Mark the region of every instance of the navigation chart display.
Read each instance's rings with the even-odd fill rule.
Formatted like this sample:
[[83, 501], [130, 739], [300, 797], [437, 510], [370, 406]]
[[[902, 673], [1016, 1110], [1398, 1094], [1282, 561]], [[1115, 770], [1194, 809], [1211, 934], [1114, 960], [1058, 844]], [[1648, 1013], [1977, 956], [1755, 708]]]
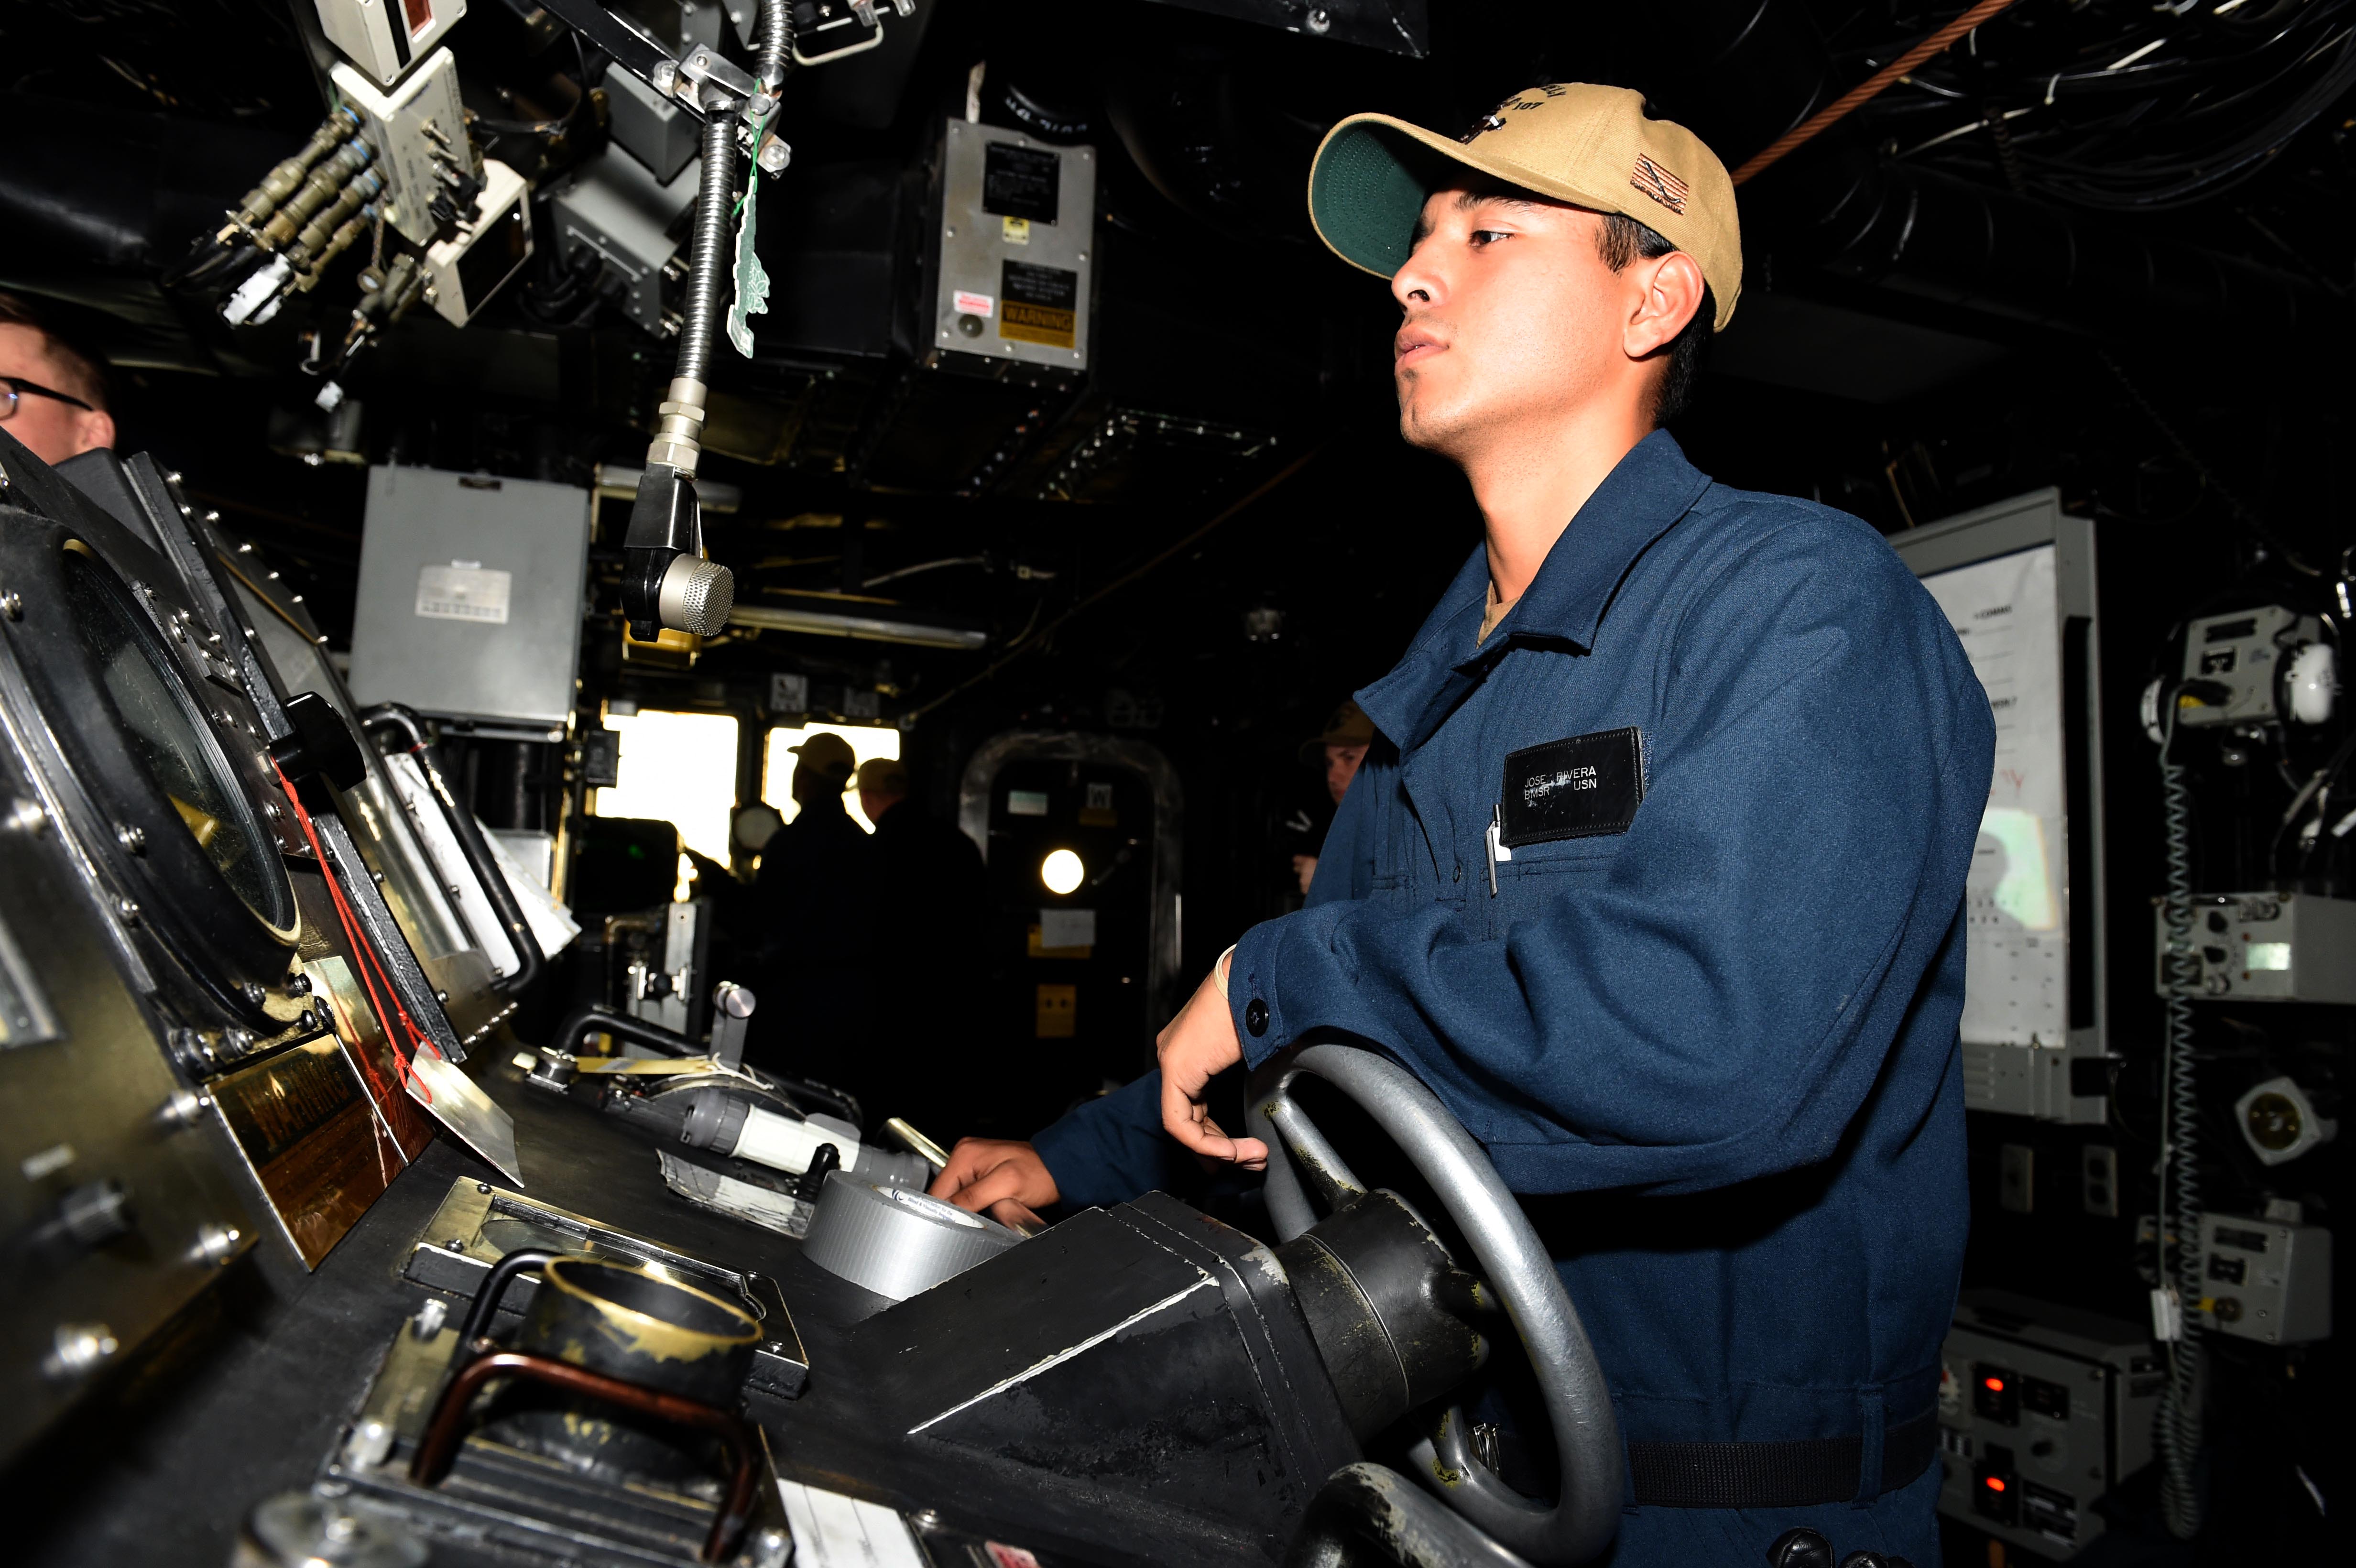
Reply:
[[1996, 730], [1994, 777], [1966, 889], [1967, 971], [1961, 1034], [1965, 1041], [2062, 1048], [2067, 1042], [2069, 1011], [2062, 665], [2054, 546], [2048, 544], [1927, 576], [1922, 580], [1952, 623], [1990, 699]]

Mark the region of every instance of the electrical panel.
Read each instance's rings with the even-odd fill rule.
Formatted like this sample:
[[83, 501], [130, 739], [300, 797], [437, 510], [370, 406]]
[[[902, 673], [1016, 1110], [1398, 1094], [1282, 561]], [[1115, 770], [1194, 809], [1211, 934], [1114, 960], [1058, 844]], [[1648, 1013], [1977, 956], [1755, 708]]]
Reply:
[[426, 713], [519, 727], [518, 738], [561, 739], [572, 714], [584, 609], [590, 524], [590, 496], [584, 490], [545, 483], [382, 465], [370, 469], [348, 682], [360, 706], [399, 701]]
[[963, 357], [1075, 370], [1088, 367], [1097, 174], [1092, 147], [1051, 145], [1023, 133], [960, 120], [948, 122], [941, 167], [941, 196], [931, 347], [944, 359]]
[[360, 119], [360, 133], [377, 154], [373, 165], [384, 183], [386, 219], [390, 226], [417, 247], [433, 244], [440, 222], [431, 209], [455, 176], [472, 173], [475, 155], [468, 138], [455, 59], [446, 50], [437, 53], [390, 91], [380, 91], [346, 61], [332, 66], [328, 75], [339, 100]]
[[327, 40], [380, 85], [389, 87], [401, 79], [466, 12], [466, 0], [316, 0], [317, 14]]
[[485, 189], [470, 224], [455, 238], [434, 244], [427, 250], [425, 268], [434, 310], [455, 325], [464, 325], [523, 265], [532, 252], [532, 232], [529, 208], [530, 185], [519, 174], [498, 160], [484, 161]]
[[1966, 1292], [1943, 1350], [1938, 1411], [1944, 1474], [1939, 1511], [2015, 1545], [2059, 1561], [2072, 1558], [2105, 1532], [2105, 1519], [2094, 1504], [2153, 1458], [2153, 1422], [2167, 1379], [2161, 1354], [2139, 1325], [1997, 1291]]
[[2206, 1294], [2197, 1305], [2198, 1322], [2210, 1330], [2275, 1345], [2308, 1342], [2329, 1338], [2331, 1330], [2331, 1237], [2322, 1227], [2270, 1219], [2253, 1219], [2211, 1213], [2201, 1221], [2202, 1272]]
[[[2190, 996], [2216, 1000], [2356, 1003], [2356, 901], [2285, 891], [2197, 895], [2192, 901], [2190, 955], [2199, 964], [2199, 979], [2186, 983]], [[2175, 994], [2169, 971], [2171, 934], [2164, 901], [2155, 907], [2155, 981], [2161, 996]]]
[[2299, 648], [2319, 642], [2322, 628], [2317, 617], [2298, 615], [2282, 606], [2267, 606], [2196, 620], [2187, 626], [2181, 674], [2186, 686], [2178, 700], [2177, 722], [2187, 727], [2272, 723], [2290, 706], [2280, 688]]

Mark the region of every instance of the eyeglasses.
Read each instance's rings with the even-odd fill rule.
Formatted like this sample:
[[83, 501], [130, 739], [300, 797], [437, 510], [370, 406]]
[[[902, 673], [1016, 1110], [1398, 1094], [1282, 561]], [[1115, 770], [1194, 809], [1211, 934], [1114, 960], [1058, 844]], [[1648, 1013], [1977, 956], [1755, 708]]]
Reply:
[[22, 397], [27, 394], [47, 397], [87, 411], [96, 411], [91, 404], [71, 395], [18, 378], [0, 376], [0, 423], [12, 419], [17, 411]]

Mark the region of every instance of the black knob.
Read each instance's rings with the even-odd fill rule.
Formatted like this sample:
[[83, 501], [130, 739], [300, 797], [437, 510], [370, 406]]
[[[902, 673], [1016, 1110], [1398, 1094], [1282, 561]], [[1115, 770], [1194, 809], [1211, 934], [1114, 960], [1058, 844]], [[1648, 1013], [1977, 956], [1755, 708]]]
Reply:
[[1820, 1533], [1806, 1528], [1795, 1528], [1782, 1534], [1768, 1550], [1767, 1560], [1772, 1568], [1833, 1568], [1833, 1552], [1829, 1541]]
[[1256, 1038], [1265, 1035], [1269, 1021], [1269, 1009], [1264, 1000], [1254, 997], [1248, 1004], [1244, 1013], [1244, 1022], [1248, 1032]]
[[323, 775], [337, 789], [348, 790], [358, 785], [366, 775], [365, 758], [351, 730], [329, 702], [313, 692], [301, 692], [289, 699], [285, 710], [295, 732], [270, 744], [268, 754], [291, 781], [298, 781], [315, 773]]
[[819, 1146], [798, 1182], [795, 1196], [802, 1201], [816, 1204], [822, 1193], [828, 1173], [840, 1168], [840, 1154], [835, 1145], [829, 1143]]
[[1892, 1568], [1892, 1560], [1877, 1552], [1860, 1551], [1849, 1554], [1841, 1560], [1840, 1568]]

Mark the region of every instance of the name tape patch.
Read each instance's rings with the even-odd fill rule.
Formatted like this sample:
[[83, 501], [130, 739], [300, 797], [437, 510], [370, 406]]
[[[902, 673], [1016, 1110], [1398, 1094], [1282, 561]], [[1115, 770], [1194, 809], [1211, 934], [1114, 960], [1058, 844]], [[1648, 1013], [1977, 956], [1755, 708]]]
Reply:
[[1501, 795], [1501, 843], [1508, 848], [1569, 838], [1620, 834], [1627, 830], [1646, 789], [1641, 731], [1630, 727], [1569, 738], [1514, 752], [1505, 758]]

